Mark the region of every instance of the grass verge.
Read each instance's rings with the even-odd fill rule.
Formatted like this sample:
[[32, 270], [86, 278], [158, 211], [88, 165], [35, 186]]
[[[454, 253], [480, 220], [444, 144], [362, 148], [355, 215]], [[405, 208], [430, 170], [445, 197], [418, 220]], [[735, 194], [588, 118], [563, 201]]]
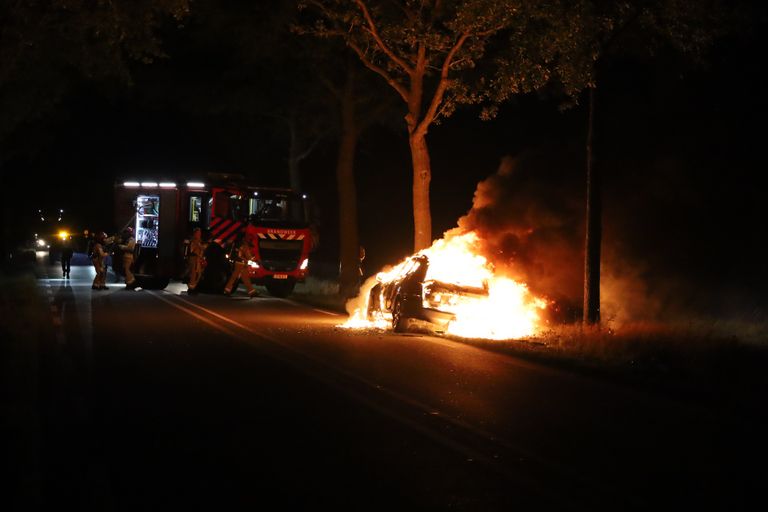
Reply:
[[40, 403], [39, 340], [41, 335], [43, 303], [37, 291], [34, 277], [31, 272], [13, 274], [0, 273], [0, 376], [0, 418], [1, 444], [4, 452], [3, 462], [6, 475], [12, 475], [10, 502], [12, 510], [16, 504], [25, 509], [34, 510], [38, 508], [41, 488], [40, 448], [42, 422]]

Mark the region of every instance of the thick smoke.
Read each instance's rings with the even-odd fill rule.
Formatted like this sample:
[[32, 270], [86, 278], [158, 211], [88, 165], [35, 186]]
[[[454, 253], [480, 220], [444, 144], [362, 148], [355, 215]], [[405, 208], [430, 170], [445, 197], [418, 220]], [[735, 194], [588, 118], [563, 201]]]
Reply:
[[[552, 320], [566, 322], [580, 320], [583, 300], [585, 213], [585, 174], [582, 149], [559, 146], [555, 149], [546, 149], [527, 152], [516, 157], [504, 157], [496, 173], [480, 183], [475, 191], [472, 209], [459, 220], [457, 232], [475, 230], [482, 241], [480, 251], [495, 267], [498, 273], [526, 283], [533, 293], [553, 301]], [[608, 204], [604, 212], [601, 275], [601, 315], [604, 320], [616, 324], [631, 321], [660, 319], [661, 314], [678, 310], [681, 286], [659, 277], [642, 258], [632, 255], [631, 237], [627, 219], [632, 208]]]
[[561, 167], [562, 155], [553, 155], [538, 150], [516, 158], [504, 157], [496, 173], [479, 184], [474, 195], [473, 208], [458, 221], [460, 231], [474, 230], [482, 240], [481, 252], [495, 266], [497, 273], [527, 283], [532, 292], [555, 301], [564, 321], [577, 317], [581, 301], [583, 270], [583, 194], [579, 195], [578, 175], [571, 169]]

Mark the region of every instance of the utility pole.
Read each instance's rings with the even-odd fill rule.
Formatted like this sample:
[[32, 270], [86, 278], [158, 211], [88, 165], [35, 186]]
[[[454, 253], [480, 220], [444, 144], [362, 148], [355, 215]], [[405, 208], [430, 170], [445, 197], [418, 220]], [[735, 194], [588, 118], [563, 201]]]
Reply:
[[586, 154], [587, 187], [586, 208], [585, 263], [584, 285], [583, 322], [588, 325], [597, 325], [600, 321], [600, 273], [602, 224], [601, 181], [600, 176], [594, 165], [592, 148], [593, 144], [594, 120], [595, 88], [591, 87], [589, 91]]

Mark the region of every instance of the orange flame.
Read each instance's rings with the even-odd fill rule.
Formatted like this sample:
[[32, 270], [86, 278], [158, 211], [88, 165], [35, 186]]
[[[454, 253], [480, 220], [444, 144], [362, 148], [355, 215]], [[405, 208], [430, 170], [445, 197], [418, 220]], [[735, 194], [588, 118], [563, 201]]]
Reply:
[[[474, 231], [464, 232], [456, 229], [446, 233], [444, 238], [435, 241], [431, 247], [417, 253], [429, 257], [429, 266], [424, 282], [433, 281], [486, 291], [482, 296], [445, 292], [431, 296], [432, 306], [456, 316], [448, 325], [446, 330], [448, 334], [467, 338], [516, 339], [534, 335], [541, 330], [541, 312], [546, 306], [546, 301], [531, 294], [526, 285], [504, 276], [495, 275], [494, 269], [485, 257], [478, 253], [479, 238]], [[369, 319], [368, 308], [370, 290], [378, 283], [388, 283], [407, 275], [413, 264], [410, 256], [392, 268], [381, 272], [366, 281], [361, 288], [360, 295], [346, 303], [351, 317], [341, 326], [348, 328], [389, 328], [390, 322], [385, 314], [377, 313]]]

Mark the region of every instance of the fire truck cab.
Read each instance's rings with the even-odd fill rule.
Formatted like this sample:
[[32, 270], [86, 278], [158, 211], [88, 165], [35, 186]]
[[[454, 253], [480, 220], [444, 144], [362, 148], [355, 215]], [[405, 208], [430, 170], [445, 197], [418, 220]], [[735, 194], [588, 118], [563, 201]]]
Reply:
[[208, 175], [206, 179], [178, 183], [174, 181], [126, 180], [115, 184], [115, 204], [116, 226], [135, 228], [136, 248], [134, 271], [140, 286], [147, 288], [164, 288], [171, 279], [183, 279], [186, 270], [185, 253], [189, 238], [195, 228], [201, 228], [208, 246], [205, 252], [205, 266], [200, 288], [216, 292], [221, 291], [231, 273], [236, 240], [243, 236], [250, 243], [253, 259], [247, 263], [250, 276], [255, 284], [264, 285], [272, 295], [283, 297], [289, 295], [297, 282], [302, 282], [307, 276], [310, 253], [314, 246], [315, 238], [311, 229], [307, 195], [287, 189], [265, 188], [233, 175]]

